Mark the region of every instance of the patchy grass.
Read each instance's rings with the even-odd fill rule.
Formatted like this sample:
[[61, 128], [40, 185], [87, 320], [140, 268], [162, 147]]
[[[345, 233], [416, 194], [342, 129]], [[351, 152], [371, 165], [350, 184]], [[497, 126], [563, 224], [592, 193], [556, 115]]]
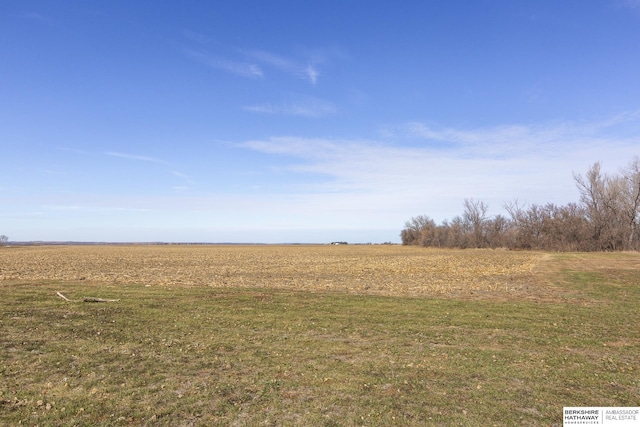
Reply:
[[[0, 424], [43, 426], [71, 425], [134, 426], [288, 425], [292, 426], [429, 425], [561, 425], [561, 406], [640, 406], [640, 320], [638, 314], [640, 299], [639, 254], [551, 254], [536, 270], [536, 286], [552, 289], [554, 297], [526, 298], [456, 297], [441, 295], [415, 297], [267, 288], [92, 283], [84, 281], [0, 281]], [[55, 295], [58, 290], [73, 300], [88, 296], [121, 300], [107, 303], [66, 302]]]

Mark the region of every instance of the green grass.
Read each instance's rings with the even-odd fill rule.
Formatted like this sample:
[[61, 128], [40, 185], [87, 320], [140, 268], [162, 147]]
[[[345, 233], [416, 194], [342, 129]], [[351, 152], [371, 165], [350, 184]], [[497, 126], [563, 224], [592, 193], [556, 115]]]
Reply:
[[[562, 425], [562, 406], [640, 406], [640, 272], [634, 269], [575, 270], [567, 267], [552, 280], [567, 291], [557, 302], [468, 300], [437, 298], [407, 298], [247, 289], [219, 289], [204, 287], [147, 287], [143, 284], [111, 286], [81, 283], [19, 283], [0, 285], [0, 425], [182, 426], [243, 425], [323, 426], [440, 425], [472, 426], [503, 425]], [[55, 296], [56, 290], [73, 299], [88, 296], [121, 299], [110, 303], [69, 303]]]

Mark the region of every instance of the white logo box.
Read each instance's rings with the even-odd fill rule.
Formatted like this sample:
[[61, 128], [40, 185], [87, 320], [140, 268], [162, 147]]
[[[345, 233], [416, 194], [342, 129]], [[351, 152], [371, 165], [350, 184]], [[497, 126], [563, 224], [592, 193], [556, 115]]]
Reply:
[[594, 425], [616, 427], [627, 427], [636, 426], [640, 427], [640, 407], [563, 407], [563, 426], [585, 426]]

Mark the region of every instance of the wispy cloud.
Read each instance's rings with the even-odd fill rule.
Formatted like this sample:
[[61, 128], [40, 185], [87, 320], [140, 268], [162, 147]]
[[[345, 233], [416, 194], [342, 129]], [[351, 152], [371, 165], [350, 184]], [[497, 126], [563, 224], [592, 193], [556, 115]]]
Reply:
[[89, 154], [87, 151], [73, 148], [65, 147], [56, 147], [58, 150], [72, 153], [76, 154], [85, 155]]
[[183, 173], [175, 170], [170, 170], [169, 173], [183, 181], [184, 185], [175, 185], [172, 187], [174, 190], [185, 191], [190, 189], [196, 184], [190, 176]]
[[[411, 122], [403, 126], [408, 135], [421, 139], [433, 147], [455, 148], [461, 154], [485, 157], [506, 158], [523, 154], [535, 156], [556, 155], [556, 151], [570, 147], [578, 152], [595, 151], [603, 150], [602, 154], [611, 157], [604, 148], [609, 144], [633, 147], [633, 138], [640, 129], [640, 111], [631, 111], [590, 121], [578, 122], [562, 122], [540, 125], [520, 125], [516, 124], [497, 126], [488, 128], [466, 129], [431, 126], [418, 122]], [[435, 141], [442, 144], [433, 144]]]
[[113, 157], [121, 158], [129, 160], [133, 160], [147, 162], [162, 164], [167, 164], [167, 162], [153, 157], [138, 155], [119, 152], [108, 151], [103, 154]]
[[151, 209], [141, 208], [110, 206], [105, 206], [90, 204], [65, 205], [57, 204], [46, 204], [41, 206], [44, 210], [69, 212], [86, 213], [103, 213], [101, 214], [116, 212], [150, 212]]
[[319, 72], [314, 64], [308, 64], [306, 68], [305, 67], [305, 72], [309, 81], [314, 85], [316, 85], [317, 81], [318, 78], [320, 74]]
[[188, 175], [173, 169], [169, 169], [171, 166], [169, 162], [154, 157], [120, 152], [107, 151], [102, 154], [109, 156], [134, 161], [152, 163], [159, 165], [165, 169], [166, 173], [175, 177], [182, 181], [183, 185], [175, 185], [170, 188], [182, 191], [192, 188], [195, 184], [192, 178]]
[[299, 78], [306, 80], [313, 85], [316, 85], [320, 74], [319, 70], [317, 68], [317, 60], [315, 59], [304, 61], [297, 60], [270, 52], [262, 50], [249, 50], [245, 53], [250, 57], [257, 61], [270, 66]]
[[254, 59], [284, 71], [295, 72], [299, 70], [299, 65], [293, 61], [282, 56], [269, 52], [261, 50], [250, 50], [245, 52], [248, 56], [254, 58]]
[[23, 19], [33, 22], [38, 23], [50, 25], [52, 21], [49, 17], [38, 12], [24, 12], [18, 15], [18, 16]]
[[219, 57], [202, 50], [187, 49], [183, 49], [183, 53], [187, 56], [210, 67], [231, 73], [242, 77], [254, 79], [262, 79], [264, 76], [262, 69], [255, 63], [231, 60]]
[[303, 96], [295, 96], [293, 100], [278, 104], [267, 103], [251, 105], [243, 107], [244, 110], [251, 112], [266, 114], [298, 116], [313, 118], [319, 118], [336, 114], [336, 107], [331, 103], [327, 101], [313, 97]]
[[640, 9], [640, 0], [614, 0], [614, 4], [619, 7], [623, 8], [632, 9]]
[[201, 33], [189, 30], [183, 30], [183, 32], [184, 36], [191, 40], [199, 44], [207, 44], [211, 43], [211, 39], [207, 36]]
[[[522, 125], [509, 125], [478, 129], [441, 128], [413, 122], [402, 126], [398, 132], [408, 140], [406, 145], [389, 144], [382, 141], [360, 140], [316, 139], [293, 137], [275, 137], [247, 141], [239, 145], [244, 148], [291, 159], [285, 169], [292, 173], [317, 177], [299, 190], [300, 200], [324, 213], [329, 211], [371, 216], [429, 214], [436, 218], [449, 217], [460, 212], [463, 198], [473, 197], [485, 200], [495, 211], [500, 211], [503, 203], [515, 198], [532, 203], [565, 203], [578, 200], [572, 174], [584, 172], [595, 161], [602, 161], [604, 166], [614, 170], [627, 164], [637, 153], [637, 143], [624, 128], [640, 126], [639, 118], [632, 113], [593, 122], [577, 123], [568, 122], [534, 126]], [[308, 209], [298, 205], [297, 209]]]
[[61, 170], [45, 169], [43, 172], [48, 175], [57, 176], [68, 176], [72, 175], [72, 173], [66, 170]]
[[186, 175], [180, 172], [176, 171], [170, 171], [171, 174], [177, 177], [187, 180], [191, 179]]
[[[226, 54], [212, 52], [212, 46], [216, 45], [212, 39], [204, 34], [190, 30], [183, 30], [184, 38], [188, 40], [189, 44], [196, 47], [184, 47], [181, 52], [186, 56], [210, 67], [248, 78], [265, 78], [263, 67], [288, 74], [296, 78], [304, 80], [315, 86], [318, 82], [321, 73], [318, 67], [323, 61], [324, 56], [318, 53], [295, 55], [284, 55], [261, 49], [236, 49]], [[222, 45], [216, 50], [225, 49]]]

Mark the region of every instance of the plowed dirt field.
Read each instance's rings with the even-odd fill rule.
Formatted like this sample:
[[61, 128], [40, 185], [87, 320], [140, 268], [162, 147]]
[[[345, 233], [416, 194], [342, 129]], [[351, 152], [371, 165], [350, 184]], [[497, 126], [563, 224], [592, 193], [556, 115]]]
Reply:
[[533, 252], [514, 252], [498, 250], [441, 250], [391, 245], [298, 246], [172, 245], [97, 245], [93, 246], [31, 246], [3, 248], [0, 252], [0, 281], [17, 282], [48, 281], [151, 285], [231, 287], [289, 289], [313, 291], [338, 291], [352, 293], [395, 295], [456, 294], [461, 295], [497, 294], [504, 295], [530, 293], [535, 271], [547, 255]]

